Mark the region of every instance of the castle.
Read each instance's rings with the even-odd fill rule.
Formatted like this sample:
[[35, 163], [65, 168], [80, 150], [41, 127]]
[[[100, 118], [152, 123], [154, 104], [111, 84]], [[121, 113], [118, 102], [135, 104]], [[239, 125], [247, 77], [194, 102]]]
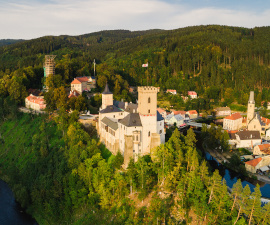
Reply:
[[105, 89], [102, 95], [102, 105], [99, 112], [98, 132], [100, 139], [113, 154], [116, 154], [119, 150], [124, 157], [124, 165], [127, 166], [131, 157], [137, 160], [138, 156], [152, 153], [151, 149], [158, 146], [162, 143], [165, 143], [165, 139], [164, 120], [157, 110], [157, 96], [158, 88], [150, 86], [138, 87], [138, 104], [115, 101], [113, 99], [113, 95], [110, 91], [107, 83]]

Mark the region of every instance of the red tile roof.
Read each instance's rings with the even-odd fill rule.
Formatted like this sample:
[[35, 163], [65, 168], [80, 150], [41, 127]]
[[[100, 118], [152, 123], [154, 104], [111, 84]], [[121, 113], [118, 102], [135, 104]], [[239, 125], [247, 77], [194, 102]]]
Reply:
[[68, 98], [76, 97], [80, 95], [78, 91], [76, 90], [72, 90], [74, 91], [70, 91], [70, 96], [69, 94]]
[[191, 114], [198, 114], [196, 110], [189, 110], [188, 113]]
[[261, 116], [261, 120], [267, 125], [269, 125], [270, 123], [270, 119], [262, 117]]
[[26, 99], [31, 102], [41, 105], [45, 105], [46, 104], [44, 99], [42, 97], [32, 96], [34, 95], [29, 95]]
[[186, 114], [186, 111], [174, 111], [174, 115], [178, 115], [179, 114], [183, 115]]
[[74, 78], [74, 80], [70, 83], [73, 84], [81, 84], [83, 82], [88, 82], [88, 77], [84, 76], [86, 77], [80, 77]]
[[188, 95], [196, 95], [198, 94], [194, 91], [188, 91]]
[[262, 152], [266, 154], [270, 154], [270, 144], [260, 144], [262, 145], [258, 145], [258, 146], [261, 151]]
[[232, 120], [236, 120], [242, 118], [241, 114], [239, 113], [233, 113], [235, 114], [231, 114], [231, 115], [224, 118], [225, 119]]
[[258, 158], [245, 162], [245, 163], [254, 167], [256, 167], [258, 164], [262, 159], [261, 157], [259, 158]]
[[160, 113], [167, 112], [165, 110], [161, 108], [157, 108], [157, 111]]

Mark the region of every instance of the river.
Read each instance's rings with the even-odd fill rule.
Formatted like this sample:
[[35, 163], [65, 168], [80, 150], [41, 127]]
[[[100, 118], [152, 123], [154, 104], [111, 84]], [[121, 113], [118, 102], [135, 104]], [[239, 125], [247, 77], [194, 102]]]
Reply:
[[218, 169], [221, 176], [226, 180], [227, 186], [230, 186], [228, 187], [232, 188], [233, 184], [237, 182], [237, 179], [241, 179], [243, 187], [247, 186], [248, 184], [250, 188], [253, 193], [256, 184], [257, 182], [260, 186], [260, 190], [262, 194], [262, 197], [266, 198], [270, 198], [270, 184], [267, 184], [263, 182], [255, 181], [251, 181], [253, 180], [247, 181], [247, 179], [246, 178], [233, 171], [226, 168], [224, 166], [217, 162], [218, 161], [207, 152], [205, 152], [205, 157], [206, 159], [210, 164], [213, 169]]
[[37, 225], [37, 223], [31, 216], [26, 213], [25, 212], [15, 200], [12, 191], [9, 187], [4, 181], [0, 179], [0, 224], [3, 225]]

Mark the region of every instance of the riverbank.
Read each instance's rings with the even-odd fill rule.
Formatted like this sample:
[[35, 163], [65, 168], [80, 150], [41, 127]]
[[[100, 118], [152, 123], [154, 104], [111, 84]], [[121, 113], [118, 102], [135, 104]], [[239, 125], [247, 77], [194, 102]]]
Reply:
[[[205, 146], [204, 145], [204, 150], [208, 152], [211, 156], [215, 158], [218, 162], [219, 163], [226, 167], [226, 168], [230, 169], [232, 168], [228, 168], [225, 163], [228, 162], [229, 162], [230, 157], [227, 154], [227, 157], [224, 156], [224, 154], [222, 154], [216, 151], [212, 150]], [[256, 177], [256, 180], [269, 184], [270, 184], [270, 180], [267, 176], [263, 176], [258, 174], [254, 174], [247, 171], [248, 175], [249, 178], [254, 179], [253, 177]], [[238, 171], [234, 171], [237, 172], [238, 174]]]

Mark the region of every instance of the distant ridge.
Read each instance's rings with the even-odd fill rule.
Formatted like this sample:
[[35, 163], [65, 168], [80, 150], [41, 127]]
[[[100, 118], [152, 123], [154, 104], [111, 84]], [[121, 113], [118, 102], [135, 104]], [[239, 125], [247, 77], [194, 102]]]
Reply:
[[1, 39], [0, 42], [0, 46], [10, 45], [16, 43], [24, 41], [23, 39]]

